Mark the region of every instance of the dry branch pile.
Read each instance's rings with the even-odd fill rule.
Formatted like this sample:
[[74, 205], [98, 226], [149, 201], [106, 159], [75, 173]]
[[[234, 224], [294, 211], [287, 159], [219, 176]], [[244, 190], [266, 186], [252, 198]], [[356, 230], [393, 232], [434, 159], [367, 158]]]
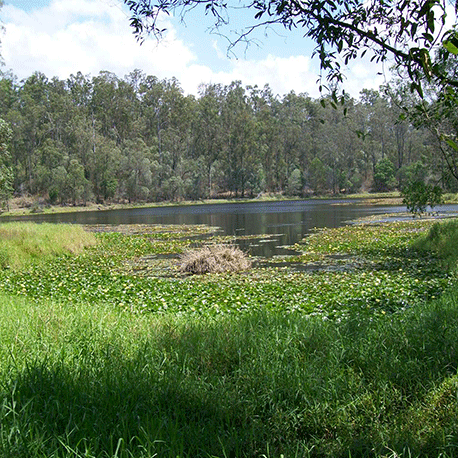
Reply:
[[228, 272], [233, 272], [250, 269], [251, 262], [245, 253], [237, 247], [230, 245], [215, 245], [213, 246], [205, 246], [201, 248], [184, 252], [180, 258], [179, 270], [184, 273], [193, 274], [219, 273]]

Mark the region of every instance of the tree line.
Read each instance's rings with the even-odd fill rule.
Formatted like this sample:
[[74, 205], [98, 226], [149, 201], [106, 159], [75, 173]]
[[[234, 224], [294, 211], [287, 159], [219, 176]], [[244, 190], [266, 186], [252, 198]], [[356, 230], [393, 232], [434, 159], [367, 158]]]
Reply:
[[[280, 193], [291, 196], [349, 193], [371, 190], [387, 191], [405, 186], [410, 182], [431, 180], [448, 190], [457, 190], [457, 180], [453, 178], [443, 152], [444, 145], [428, 123], [428, 128], [404, 115], [405, 108], [418, 106], [417, 96], [400, 80], [375, 90], [363, 89], [358, 99], [347, 96], [338, 100], [331, 96], [314, 99], [305, 94], [290, 93], [280, 96], [273, 93], [270, 87], [244, 87], [239, 80], [228, 85], [214, 84], [201, 85], [198, 96], [185, 95], [176, 79], [159, 79], [136, 70], [122, 78], [105, 70], [93, 78], [79, 72], [65, 80], [50, 78], [38, 72], [21, 81], [8, 71], [0, 74], [0, 116], [10, 128], [9, 156], [4, 156], [1, 162], [11, 170], [11, 195], [40, 195], [51, 203], [82, 204], [89, 202], [146, 202], [190, 199], [195, 200], [220, 196], [252, 197], [264, 193]], [[444, 122], [457, 129], [451, 115]]]

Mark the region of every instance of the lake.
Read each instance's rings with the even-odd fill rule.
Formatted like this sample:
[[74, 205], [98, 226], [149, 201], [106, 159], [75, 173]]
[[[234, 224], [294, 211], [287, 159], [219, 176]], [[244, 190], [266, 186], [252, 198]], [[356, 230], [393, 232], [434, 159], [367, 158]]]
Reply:
[[[37, 214], [18, 217], [2, 217], [2, 221], [24, 220], [40, 222], [87, 224], [106, 224], [110, 225], [131, 224], [202, 224], [220, 228], [221, 235], [238, 236], [260, 236], [247, 240], [236, 240], [242, 249], [248, 250], [253, 256], [270, 257], [290, 253], [284, 246], [291, 245], [301, 240], [314, 228], [331, 227], [339, 227], [361, 217], [406, 212], [405, 206], [379, 206], [367, 205], [360, 199], [348, 200], [328, 199], [330, 200], [310, 200], [207, 204], [128, 209], [54, 214]], [[457, 214], [458, 205], [443, 205], [437, 209], [441, 215]]]

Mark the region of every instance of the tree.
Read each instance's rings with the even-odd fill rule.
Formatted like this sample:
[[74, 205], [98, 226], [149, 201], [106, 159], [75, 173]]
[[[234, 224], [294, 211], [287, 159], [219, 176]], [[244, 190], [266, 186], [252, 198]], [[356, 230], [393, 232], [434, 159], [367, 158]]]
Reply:
[[[4, 27], [0, 22], [0, 32], [1, 34], [4, 30]], [[0, 11], [4, 4], [4, 1], [2, 0], [0, 0]], [[4, 64], [1, 54], [0, 57], [0, 65], [3, 65]], [[0, 43], [1, 45], [1, 41]]]
[[415, 181], [403, 189], [402, 194], [403, 198], [403, 202], [406, 206], [409, 212], [411, 212], [414, 216], [418, 215], [419, 216], [426, 211], [427, 206], [429, 205], [431, 209], [442, 203], [442, 191], [440, 187], [429, 184], [426, 184], [420, 181]]
[[384, 192], [392, 190], [395, 186], [395, 169], [393, 164], [388, 158], [384, 158], [379, 161], [376, 165], [374, 175], [374, 186], [376, 191]]
[[200, 86], [200, 96], [197, 107], [195, 119], [194, 134], [194, 148], [198, 155], [203, 159], [205, 178], [207, 190], [204, 195], [211, 198], [213, 194], [213, 184], [212, 167], [219, 157], [223, 148], [223, 138], [221, 118], [222, 101], [225, 95], [222, 85], [216, 85]]
[[[232, 47], [242, 42], [247, 43], [256, 30], [281, 26], [289, 30], [300, 27], [304, 29], [304, 35], [316, 42], [315, 54], [319, 57], [322, 71], [327, 77], [331, 85], [341, 82], [344, 78], [342, 60], [345, 66], [352, 60], [363, 57], [369, 50], [373, 61], [382, 62], [393, 59], [397, 68], [405, 70], [411, 82], [411, 88], [423, 96], [423, 79], [434, 80], [445, 86], [458, 88], [458, 78], [442, 64], [450, 57], [444, 53], [441, 64], [433, 61], [433, 54], [441, 42], [448, 51], [458, 50], [458, 32], [455, 28], [457, 7], [455, 10], [455, 23], [453, 27], [446, 27], [447, 16], [452, 14], [446, 0], [420, 0], [388, 2], [377, 0], [363, 2], [359, 0], [256, 0], [243, 6], [253, 14], [253, 19], [243, 25], [233, 38], [229, 37]], [[164, 31], [159, 20], [161, 15], [177, 12], [183, 16], [202, 7], [202, 14], [213, 14], [215, 28], [220, 29], [231, 22], [231, 11], [240, 12], [240, 3], [232, 7], [225, 0], [123, 0], [131, 12], [130, 22], [139, 40], [149, 33], [161, 36]], [[236, 19], [240, 23], [240, 13]]]
[[13, 172], [11, 166], [7, 165], [10, 159], [10, 155], [8, 151], [8, 144], [12, 136], [12, 131], [8, 124], [4, 120], [0, 118], [0, 203], [4, 206], [5, 204], [9, 211], [8, 203], [13, 191]]

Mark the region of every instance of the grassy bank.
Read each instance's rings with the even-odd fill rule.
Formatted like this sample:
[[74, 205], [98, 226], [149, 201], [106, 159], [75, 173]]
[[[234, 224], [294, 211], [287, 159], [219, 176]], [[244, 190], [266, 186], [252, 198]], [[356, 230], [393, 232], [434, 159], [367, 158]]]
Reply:
[[[97, 244], [74, 256], [58, 256], [41, 264], [38, 259], [19, 271], [3, 270], [0, 285], [10, 294], [0, 296], [0, 457], [281, 457], [403, 456], [448, 457], [458, 456], [458, 376], [458, 290], [454, 283], [457, 223], [428, 229], [433, 224], [419, 221], [380, 226], [368, 225], [315, 233], [302, 244], [302, 262], [312, 262], [321, 268], [310, 273], [279, 269], [254, 269], [250, 273], [184, 278], [173, 276], [173, 261], [160, 256], [183, 250], [189, 242], [170, 232], [97, 233]], [[143, 266], [139, 261], [146, 254], [156, 254], [170, 276], [161, 279], [155, 266]], [[344, 261], [330, 269], [330, 256], [345, 255]]]
[[83, 251], [85, 247], [91, 246], [96, 243], [94, 236], [78, 226], [43, 224], [39, 225], [31, 223], [12, 223], [0, 225], [0, 268], [10, 268], [18, 270], [36, 261], [42, 263], [52, 259], [58, 256], [63, 256], [66, 254], [79, 254]]

